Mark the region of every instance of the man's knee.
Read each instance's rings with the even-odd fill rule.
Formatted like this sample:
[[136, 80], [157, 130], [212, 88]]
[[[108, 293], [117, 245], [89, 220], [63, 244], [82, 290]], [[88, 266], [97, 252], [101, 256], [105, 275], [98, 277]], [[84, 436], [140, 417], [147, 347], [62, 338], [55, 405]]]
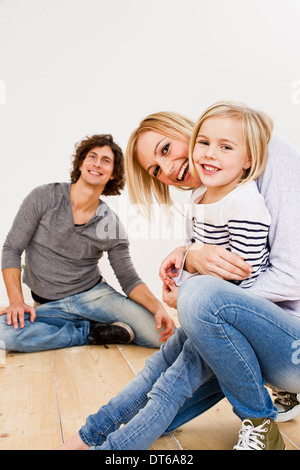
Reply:
[[6, 316], [1, 316], [0, 319], [0, 349], [5, 350], [14, 350], [17, 345], [16, 336], [16, 331], [13, 327], [12, 325], [7, 325]]

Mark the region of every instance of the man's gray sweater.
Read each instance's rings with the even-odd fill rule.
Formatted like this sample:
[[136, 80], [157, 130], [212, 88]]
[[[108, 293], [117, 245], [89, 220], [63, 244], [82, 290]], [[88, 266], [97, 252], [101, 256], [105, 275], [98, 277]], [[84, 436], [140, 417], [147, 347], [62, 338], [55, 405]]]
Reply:
[[137, 274], [130, 258], [128, 241], [127, 236], [117, 216], [106, 203], [100, 200], [97, 212], [88, 223], [75, 227], [70, 198], [70, 183], [54, 183], [37, 187], [24, 199], [4, 244], [2, 258], [2, 269], [9, 268], [21, 268], [21, 254], [25, 249], [26, 257], [23, 280], [36, 295], [51, 300], [57, 300], [87, 290], [95, 285], [100, 277], [99, 267], [98, 263], [104, 252], [108, 252], [108, 259], [125, 294], [129, 295], [132, 289], [142, 282]]

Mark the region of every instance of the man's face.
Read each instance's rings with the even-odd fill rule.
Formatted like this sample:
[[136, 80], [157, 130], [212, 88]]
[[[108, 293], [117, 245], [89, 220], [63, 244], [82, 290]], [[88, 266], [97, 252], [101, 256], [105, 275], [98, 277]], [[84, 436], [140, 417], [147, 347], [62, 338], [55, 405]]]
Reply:
[[103, 190], [109, 180], [113, 179], [114, 163], [114, 156], [113, 152], [109, 146], [102, 147], [96, 147], [90, 150], [87, 154], [79, 169], [80, 169], [81, 173], [80, 178], [86, 183], [93, 186], [103, 186]]

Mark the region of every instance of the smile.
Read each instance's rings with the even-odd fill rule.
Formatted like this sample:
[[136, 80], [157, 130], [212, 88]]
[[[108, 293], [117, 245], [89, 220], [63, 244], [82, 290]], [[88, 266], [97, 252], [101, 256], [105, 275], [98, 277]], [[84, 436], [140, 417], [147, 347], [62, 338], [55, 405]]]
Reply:
[[210, 173], [215, 173], [221, 170], [219, 169], [221, 168], [218, 168], [214, 166], [202, 164], [201, 166], [205, 172]]
[[183, 181], [187, 173], [189, 166], [189, 162], [187, 159], [182, 165], [180, 169], [177, 177], [177, 181]]
[[100, 176], [103, 174], [98, 172], [97, 172], [93, 170], [88, 170], [89, 173], [96, 176]]

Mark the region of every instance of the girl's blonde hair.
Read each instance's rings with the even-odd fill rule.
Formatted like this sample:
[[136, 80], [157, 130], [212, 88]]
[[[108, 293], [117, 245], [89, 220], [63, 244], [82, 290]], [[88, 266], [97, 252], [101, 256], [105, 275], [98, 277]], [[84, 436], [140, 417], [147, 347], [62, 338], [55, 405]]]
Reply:
[[137, 157], [137, 146], [138, 140], [142, 134], [151, 131], [159, 133], [167, 137], [185, 142], [189, 144], [195, 123], [191, 120], [179, 114], [171, 112], [159, 112], [147, 116], [133, 132], [130, 136], [125, 154], [125, 162], [126, 180], [130, 199], [133, 204], [139, 205], [139, 211], [149, 218], [151, 213], [151, 206], [155, 199], [161, 204], [171, 205], [171, 200], [168, 186], [157, 179], [149, 175], [145, 169], [140, 164]]
[[248, 155], [251, 160], [251, 166], [245, 173], [242, 179], [241, 183], [249, 182], [256, 179], [261, 175], [265, 168], [267, 160], [267, 146], [270, 140], [273, 128], [273, 121], [268, 115], [263, 112], [250, 108], [242, 103], [238, 103], [230, 101], [220, 101], [207, 108], [202, 114], [196, 124], [191, 138], [190, 145], [189, 163], [191, 172], [194, 173], [195, 169], [192, 157], [193, 152], [198, 134], [201, 127], [205, 120], [214, 117], [227, 117], [241, 121]]

